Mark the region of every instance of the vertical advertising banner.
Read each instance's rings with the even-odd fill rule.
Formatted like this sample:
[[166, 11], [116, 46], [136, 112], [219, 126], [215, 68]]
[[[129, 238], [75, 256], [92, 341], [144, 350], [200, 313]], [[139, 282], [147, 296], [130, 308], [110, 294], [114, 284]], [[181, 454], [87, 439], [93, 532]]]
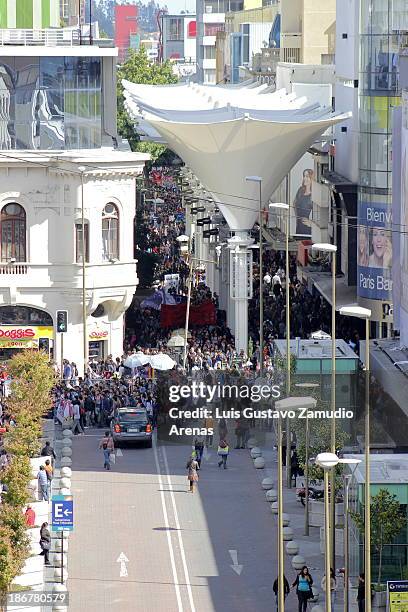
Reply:
[[401, 139], [401, 234], [399, 235], [400, 245], [401, 287], [400, 292], [400, 320], [401, 342], [404, 345], [408, 339], [408, 332], [407, 328], [408, 318], [408, 228], [408, 135], [408, 128], [407, 113], [403, 112]]
[[392, 301], [392, 211], [391, 207], [384, 203], [366, 202], [362, 201], [359, 205], [357, 248], [358, 282], [358, 295], [365, 298], [386, 301]]
[[291, 226], [290, 228], [292, 236], [307, 237], [311, 237], [311, 221], [313, 210], [312, 189], [312, 185], [314, 177], [314, 162], [312, 154], [306, 153], [292, 169], [290, 175], [290, 187], [292, 203], [291, 210]]

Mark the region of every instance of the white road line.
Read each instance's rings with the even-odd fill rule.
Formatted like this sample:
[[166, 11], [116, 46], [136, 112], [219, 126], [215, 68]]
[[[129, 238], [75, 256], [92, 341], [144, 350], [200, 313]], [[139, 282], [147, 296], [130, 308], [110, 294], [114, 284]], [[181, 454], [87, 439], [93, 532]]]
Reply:
[[172, 569], [174, 583], [179, 612], [183, 612], [183, 607], [180, 590], [176, 566], [175, 562], [175, 558], [170, 529], [164, 492], [163, 482], [159, 464], [157, 450], [155, 441], [153, 441], [153, 448], [157, 472], [160, 490], [161, 501], [167, 536], [167, 542], [168, 544]]
[[181, 530], [176, 504], [175, 498], [173, 490], [173, 486], [171, 481], [169, 469], [165, 447], [162, 447], [163, 454], [166, 471], [167, 479], [171, 496], [172, 503], [174, 516], [176, 525], [179, 543], [180, 553], [182, 560], [188, 594], [191, 610], [191, 612], [196, 612], [188, 569], [186, 559], [183, 542], [181, 534]]

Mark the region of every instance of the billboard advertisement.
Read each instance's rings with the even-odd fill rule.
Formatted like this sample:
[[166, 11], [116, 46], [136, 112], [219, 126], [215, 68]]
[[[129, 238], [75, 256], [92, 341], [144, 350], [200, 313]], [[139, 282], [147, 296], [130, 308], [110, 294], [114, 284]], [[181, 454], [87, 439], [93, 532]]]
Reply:
[[358, 296], [370, 299], [386, 301], [392, 301], [392, 208], [385, 203], [367, 202], [359, 202], [357, 249], [358, 281]]
[[310, 153], [306, 153], [292, 169], [290, 173], [290, 190], [292, 203], [291, 208], [291, 223], [290, 232], [292, 236], [306, 237], [307, 238], [311, 236], [311, 221], [313, 210], [312, 189], [312, 185], [314, 177], [314, 162], [313, 157]]
[[403, 123], [401, 135], [401, 227], [402, 231], [399, 237], [400, 241], [401, 288], [400, 291], [400, 321], [401, 343], [405, 345], [408, 340], [408, 332], [407, 328], [408, 318], [408, 242], [406, 234], [408, 226], [408, 132], [408, 128], [406, 114], [403, 118]]

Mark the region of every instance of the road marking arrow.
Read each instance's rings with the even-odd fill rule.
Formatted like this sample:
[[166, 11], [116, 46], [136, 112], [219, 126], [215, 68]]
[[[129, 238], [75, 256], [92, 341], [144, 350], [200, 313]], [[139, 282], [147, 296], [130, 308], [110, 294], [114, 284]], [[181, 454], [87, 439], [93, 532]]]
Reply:
[[126, 568], [126, 563], [129, 563], [129, 561], [125, 554], [122, 551], [117, 559], [117, 563], [120, 563], [120, 577], [127, 577], [128, 575], [127, 566]]
[[118, 457], [122, 457], [123, 455], [123, 454], [120, 448], [116, 449], [116, 456]]
[[237, 575], [240, 575], [243, 569], [243, 565], [239, 565], [238, 562], [238, 555], [237, 550], [229, 550], [229, 553], [231, 557], [233, 563], [234, 564], [230, 566]]

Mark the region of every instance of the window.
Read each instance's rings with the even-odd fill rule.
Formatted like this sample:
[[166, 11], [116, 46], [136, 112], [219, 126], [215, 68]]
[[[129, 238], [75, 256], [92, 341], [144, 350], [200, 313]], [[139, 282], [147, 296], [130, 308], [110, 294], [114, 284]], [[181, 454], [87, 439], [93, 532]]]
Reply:
[[4, 206], [1, 211], [1, 260], [5, 262], [13, 259], [18, 262], [22, 262], [26, 261], [26, 215], [24, 209], [19, 204], [11, 203]]
[[118, 208], [112, 203], [107, 203], [102, 214], [102, 237], [103, 259], [106, 261], [114, 259], [119, 259], [119, 215]]
[[[83, 251], [82, 238], [82, 221], [77, 221], [75, 225], [75, 234], [76, 256], [76, 263], [82, 263], [82, 255]], [[86, 220], [84, 224], [85, 236], [85, 262], [89, 264], [89, 225]]]
[[169, 31], [168, 40], [176, 41], [180, 41], [184, 39], [184, 21], [180, 18], [170, 18], [169, 27]]
[[216, 50], [214, 46], [204, 46], [204, 59], [216, 59]]

